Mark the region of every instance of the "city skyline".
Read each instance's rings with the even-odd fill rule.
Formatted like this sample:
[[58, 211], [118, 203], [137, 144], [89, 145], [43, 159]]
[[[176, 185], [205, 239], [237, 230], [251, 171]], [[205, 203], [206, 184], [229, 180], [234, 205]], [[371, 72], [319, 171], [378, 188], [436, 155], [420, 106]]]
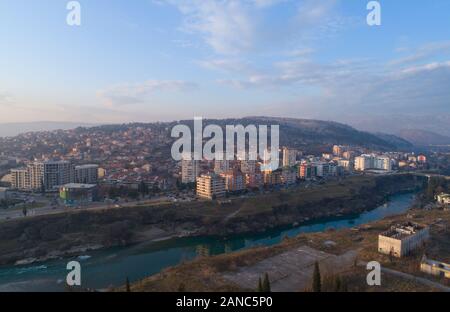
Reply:
[[255, 115], [288, 116], [302, 118], [331, 119], [352, 124], [362, 119], [379, 120], [386, 114], [413, 120], [438, 115], [447, 120], [450, 76], [450, 42], [448, 38], [450, 2], [436, 0], [424, 7], [417, 1], [382, 2], [382, 25], [369, 27], [366, 22], [368, 0], [349, 2], [334, 0], [311, 1], [269, 0], [228, 1], [137, 1], [131, 6], [119, 1], [81, 1], [81, 27], [66, 25], [67, 0], [30, 2], [24, 1], [1, 1], [0, 6], [0, 36], [7, 49], [0, 49], [0, 96], [1, 122], [56, 121], [81, 121], [91, 123], [110, 123], [140, 121], [167, 121], [202, 116], [208, 118], [238, 117]]

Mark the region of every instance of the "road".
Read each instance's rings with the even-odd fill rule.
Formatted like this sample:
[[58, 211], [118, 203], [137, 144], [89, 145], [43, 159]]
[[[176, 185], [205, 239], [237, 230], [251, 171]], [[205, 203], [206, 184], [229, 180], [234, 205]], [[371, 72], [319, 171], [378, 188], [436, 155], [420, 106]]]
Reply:
[[83, 207], [80, 208], [68, 207], [60, 205], [58, 206], [53, 206], [49, 205], [42, 207], [28, 209], [27, 217], [24, 217], [23, 213], [21, 209], [17, 210], [0, 210], [0, 221], [7, 220], [12, 220], [21, 218], [27, 218], [45, 215], [57, 214], [70, 212], [77, 211], [91, 211], [109, 209], [118, 209], [126, 207], [130, 207], [138, 205], [154, 204], [161, 203], [166, 203], [171, 202], [169, 198], [165, 197], [160, 197], [147, 200], [137, 201], [122, 203], [115, 204], [107, 203], [98, 203]]

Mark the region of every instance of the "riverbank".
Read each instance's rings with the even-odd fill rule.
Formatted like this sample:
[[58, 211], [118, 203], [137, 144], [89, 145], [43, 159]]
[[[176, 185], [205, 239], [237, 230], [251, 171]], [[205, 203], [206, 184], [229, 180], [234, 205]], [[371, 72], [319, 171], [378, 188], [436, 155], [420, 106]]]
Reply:
[[91, 212], [87, 211], [37, 217], [0, 223], [0, 265], [13, 264], [19, 261], [41, 261], [63, 257], [78, 256], [80, 252], [166, 239], [173, 237], [217, 236], [224, 237], [246, 233], [260, 233], [279, 227], [285, 227], [315, 219], [361, 213], [372, 209], [385, 202], [387, 196], [400, 192], [415, 190], [423, 186], [423, 181], [413, 176], [406, 175], [376, 176], [358, 176], [339, 181], [334, 181], [313, 189], [291, 189], [244, 199], [234, 199], [228, 205], [217, 202], [197, 202], [146, 207], [142, 206]]
[[[201, 257], [189, 262], [181, 264], [131, 284], [131, 291], [140, 292], [151, 292], [166, 291], [170, 292], [185, 291], [189, 292], [256, 291], [258, 279], [268, 272], [273, 291], [308, 291], [311, 286], [313, 266], [317, 260], [320, 264], [324, 291], [336, 291], [334, 281], [338, 278], [346, 291], [365, 292], [392, 292], [441, 291], [447, 287], [446, 282], [420, 272], [420, 259], [424, 253], [431, 258], [449, 262], [450, 258], [450, 215], [448, 211], [439, 210], [429, 211], [414, 209], [405, 214], [388, 217], [382, 220], [350, 228], [337, 230], [330, 229], [323, 232], [303, 233], [295, 237], [287, 238], [277, 245], [266, 247], [258, 247], [237, 252], [209, 257]], [[430, 226], [431, 238], [425, 246], [407, 258], [393, 259], [377, 252], [378, 234], [405, 220], [409, 220]], [[367, 271], [359, 264], [377, 260], [384, 267], [381, 286], [369, 287], [366, 282]], [[117, 288], [116, 291], [124, 291], [124, 288]]]
[[64, 291], [64, 282], [67, 273], [66, 266], [68, 261], [76, 260], [81, 262], [83, 272], [82, 281], [83, 287], [91, 289], [110, 289], [122, 285], [127, 277], [132, 282], [137, 281], [199, 257], [219, 255], [264, 246], [273, 246], [279, 244], [287, 237], [295, 237], [303, 233], [314, 233], [355, 227], [388, 217], [406, 212], [412, 205], [416, 197], [414, 192], [390, 196], [388, 202], [372, 210], [361, 214], [342, 217], [333, 217], [313, 221], [309, 221], [295, 227], [279, 228], [262, 233], [249, 233], [223, 237], [200, 236], [179, 238], [135, 244], [122, 247], [113, 247], [84, 253], [68, 258], [63, 258], [40, 263], [20, 266], [0, 266], [0, 291]]

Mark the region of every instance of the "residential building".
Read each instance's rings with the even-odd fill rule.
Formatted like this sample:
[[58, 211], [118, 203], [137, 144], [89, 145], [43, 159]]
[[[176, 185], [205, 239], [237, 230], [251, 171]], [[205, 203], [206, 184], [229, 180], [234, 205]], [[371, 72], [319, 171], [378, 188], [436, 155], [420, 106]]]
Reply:
[[236, 170], [232, 170], [234, 171], [229, 171], [221, 174], [221, 175], [225, 180], [225, 185], [226, 191], [231, 192], [236, 192], [243, 191], [245, 188], [245, 182], [244, 177], [242, 173]]
[[211, 174], [207, 175], [203, 175], [197, 178], [197, 196], [200, 198], [212, 200], [218, 198], [224, 197], [226, 193], [226, 187], [224, 178], [216, 174]]
[[23, 190], [30, 189], [31, 185], [30, 178], [29, 170], [26, 168], [19, 168], [17, 169], [12, 169], [11, 172], [11, 180], [10, 180], [12, 189], [16, 189]]
[[371, 169], [390, 171], [392, 170], [392, 163], [391, 159], [387, 156], [366, 155], [362, 155], [360, 156], [355, 158], [355, 161], [354, 166], [356, 171], [363, 171]]
[[77, 166], [75, 168], [75, 183], [90, 184], [97, 184], [98, 182], [98, 176], [99, 166], [94, 164], [87, 164], [89, 165], [85, 165]]
[[316, 167], [314, 167], [310, 164], [304, 163], [299, 166], [299, 178], [303, 180], [310, 179], [316, 176]]
[[200, 161], [196, 160], [186, 159], [182, 161], [182, 183], [186, 184], [191, 183], [195, 183], [197, 179], [197, 178], [200, 174]]
[[255, 188], [259, 188], [264, 185], [263, 181], [263, 177], [261, 173], [246, 173], [245, 176], [245, 184], [246, 188], [252, 189]]
[[268, 186], [274, 186], [282, 184], [282, 174], [281, 170], [271, 171], [272, 170], [267, 170], [262, 172], [264, 184]]
[[295, 170], [285, 169], [283, 169], [281, 175], [281, 183], [287, 185], [291, 185], [296, 183], [297, 181], [297, 174]]
[[11, 184], [13, 188], [28, 190], [38, 190], [42, 188], [47, 191], [51, 191], [60, 186], [75, 181], [75, 173], [74, 166], [68, 161], [40, 161], [28, 164], [27, 168], [13, 169], [11, 171], [12, 179]]
[[228, 172], [231, 169], [230, 162], [229, 160], [215, 160], [214, 165], [214, 171], [216, 174], [220, 174]]
[[409, 222], [391, 227], [391, 229], [379, 235], [378, 246], [378, 251], [383, 254], [390, 255], [400, 258], [408, 255], [423, 244], [429, 237], [429, 229], [428, 227]]
[[282, 166], [285, 167], [291, 167], [295, 165], [297, 160], [297, 150], [285, 147], [284, 146], [282, 153], [283, 156], [282, 161]]

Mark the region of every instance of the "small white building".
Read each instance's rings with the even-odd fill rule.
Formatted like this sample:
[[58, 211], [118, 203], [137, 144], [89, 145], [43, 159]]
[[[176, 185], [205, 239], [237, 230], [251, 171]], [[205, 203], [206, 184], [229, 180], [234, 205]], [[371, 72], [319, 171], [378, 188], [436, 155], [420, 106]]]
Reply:
[[429, 228], [415, 223], [408, 222], [406, 223], [391, 227], [391, 229], [379, 235], [378, 250], [380, 253], [393, 256], [399, 258], [406, 256], [419, 247], [429, 238]]

